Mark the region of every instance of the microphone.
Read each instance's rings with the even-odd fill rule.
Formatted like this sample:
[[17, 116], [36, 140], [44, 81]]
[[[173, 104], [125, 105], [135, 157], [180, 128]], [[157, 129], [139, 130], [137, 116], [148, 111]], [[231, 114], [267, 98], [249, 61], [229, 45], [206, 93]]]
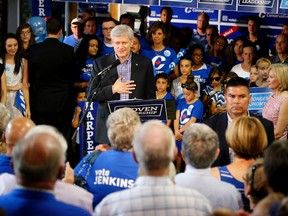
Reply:
[[107, 72], [113, 68], [114, 67], [118, 66], [120, 64], [120, 60], [118, 59], [110, 65], [105, 68], [99, 72], [96, 76], [100, 76], [101, 74], [101, 78], [103, 78]]

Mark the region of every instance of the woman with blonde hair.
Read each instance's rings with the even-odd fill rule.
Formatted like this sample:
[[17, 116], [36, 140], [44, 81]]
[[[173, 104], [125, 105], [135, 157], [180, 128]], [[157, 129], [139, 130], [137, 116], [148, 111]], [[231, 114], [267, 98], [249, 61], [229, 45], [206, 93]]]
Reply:
[[288, 108], [288, 66], [284, 64], [272, 64], [268, 70], [269, 76], [267, 80], [268, 84], [268, 88], [269, 88], [274, 92], [270, 96], [262, 111], [263, 117], [273, 122], [274, 130], [275, 140], [282, 140], [287, 139], [288, 123], [288, 114], [287, 116]]
[[241, 194], [245, 209], [249, 211], [249, 202], [244, 194], [244, 181], [242, 177], [246, 174], [249, 167], [256, 161], [253, 159], [263, 152], [267, 145], [267, 138], [265, 130], [261, 122], [257, 118], [248, 116], [243, 116], [235, 119], [231, 125], [226, 131], [226, 139], [229, 146], [234, 155], [233, 162], [227, 166], [217, 167], [212, 168], [212, 173], [217, 179], [233, 184], [238, 190]]

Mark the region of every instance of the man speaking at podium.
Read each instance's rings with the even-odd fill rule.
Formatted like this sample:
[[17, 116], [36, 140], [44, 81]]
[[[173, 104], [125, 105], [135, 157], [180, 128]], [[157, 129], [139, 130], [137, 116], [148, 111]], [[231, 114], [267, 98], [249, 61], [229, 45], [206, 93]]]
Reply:
[[99, 102], [96, 121], [96, 132], [95, 139], [96, 143], [101, 143], [108, 144], [109, 142], [107, 135], [106, 121], [109, 114], [107, 103], [107, 101], [116, 100], [141, 99], [155, 99], [155, 84], [151, 60], [143, 56], [138, 55], [131, 52], [132, 41], [134, 36], [133, 30], [128, 25], [117, 25], [111, 32], [111, 36], [114, 52], [109, 55], [103, 56], [96, 59], [93, 64], [93, 71], [88, 87], [88, 100], [96, 101]]

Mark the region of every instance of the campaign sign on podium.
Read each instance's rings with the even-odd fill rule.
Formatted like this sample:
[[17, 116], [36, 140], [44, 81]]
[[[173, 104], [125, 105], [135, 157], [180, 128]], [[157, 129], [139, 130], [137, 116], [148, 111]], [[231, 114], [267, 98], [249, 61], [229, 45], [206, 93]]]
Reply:
[[[80, 154], [80, 158], [81, 158], [87, 154], [89, 154], [93, 152], [95, 148], [96, 144], [95, 140], [96, 122], [96, 118], [98, 106], [98, 102], [91, 102], [90, 106], [89, 108], [85, 119], [81, 125], [79, 125], [79, 134]], [[80, 114], [79, 119], [81, 119], [84, 111], [88, 105], [90, 103], [86, 101], [82, 101], [84, 102], [79, 102], [77, 105], [81, 107], [82, 111]]]
[[118, 109], [126, 107], [130, 108], [137, 112], [140, 117], [141, 121], [145, 121], [155, 119], [162, 120], [175, 119], [175, 100], [164, 100], [154, 99], [152, 100], [126, 100], [108, 101], [108, 108], [109, 106], [110, 113], [115, 111]]

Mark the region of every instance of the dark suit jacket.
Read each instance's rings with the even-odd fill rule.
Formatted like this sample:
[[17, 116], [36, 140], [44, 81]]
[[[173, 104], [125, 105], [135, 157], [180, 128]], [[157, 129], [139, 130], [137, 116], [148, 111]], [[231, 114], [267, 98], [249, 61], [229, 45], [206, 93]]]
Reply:
[[[222, 113], [224, 114], [217, 115], [212, 118], [205, 121], [203, 122], [212, 128], [217, 134], [219, 139], [219, 143], [220, 153], [217, 159], [212, 166], [224, 166], [230, 163], [229, 151], [229, 147], [226, 141], [225, 134], [228, 124], [228, 120], [227, 113]], [[250, 114], [250, 115], [255, 117], [258, 118], [263, 125], [267, 134], [268, 144], [269, 146], [274, 140], [274, 127], [272, 122], [264, 118]]]
[[64, 112], [68, 108], [73, 108], [74, 95], [72, 93], [72, 88], [77, 76], [77, 70], [73, 47], [60, 42], [58, 39], [52, 38], [48, 38], [41, 43], [33, 45], [30, 49], [29, 66], [30, 97], [31, 101], [31, 113], [34, 110], [38, 112]]
[[[94, 101], [98, 101], [100, 103], [98, 107], [97, 117], [96, 124], [96, 142], [101, 143], [109, 143], [107, 136], [106, 122], [109, 112], [107, 106], [107, 101], [116, 100], [120, 100], [120, 94], [117, 93], [113, 94], [112, 91], [112, 86], [118, 78], [117, 66], [113, 68], [104, 75], [99, 75], [93, 82], [93, 78], [103, 69], [116, 61], [115, 56], [114, 51], [112, 54], [100, 57], [95, 60], [93, 66], [93, 72], [89, 84], [88, 88], [92, 93], [87, 97], [89, 98], [95, 93]], [[135, 80], [136, 87], [129, 96], [130, 99], [156, 99], [155, 90], [155, 84], [153, 72], [153, 67], [150, 59], [136, 54], [132, 53], [131, 64], [131, 80]]]

